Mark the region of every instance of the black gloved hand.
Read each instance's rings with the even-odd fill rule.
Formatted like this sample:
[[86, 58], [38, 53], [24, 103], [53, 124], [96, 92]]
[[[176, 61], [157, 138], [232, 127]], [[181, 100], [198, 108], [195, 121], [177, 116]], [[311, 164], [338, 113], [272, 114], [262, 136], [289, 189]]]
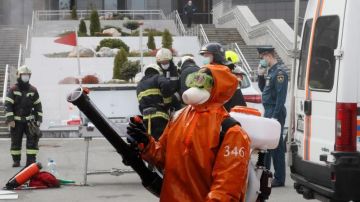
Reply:
[[131, 144], [137, 144], [140, 150], [141, 150], [147, 146], [149, 142], [149, 134], [147, 134], [146, 129], [140, 117], [138, 117], [134, 116], [136, 117], [131, 117], [130, 120], [129, 124], [127, 128], [127, 134], [133, 138], [136, 142], [134, 142], [130, 140]]

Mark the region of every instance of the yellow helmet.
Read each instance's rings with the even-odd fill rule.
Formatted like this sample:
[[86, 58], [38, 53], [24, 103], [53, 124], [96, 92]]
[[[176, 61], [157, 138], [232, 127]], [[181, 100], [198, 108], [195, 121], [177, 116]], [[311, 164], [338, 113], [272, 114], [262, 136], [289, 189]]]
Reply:
[[160, 51], [159, 49], [156, 55], [156, 60], [157, 62], [170, 61], [172, 58], [172, 53], [169, 49], [165, 48], [161, 48]]
[[237, 63], [239, 62], [239, 58], [236, 52], [229, 50], [225, 52], [225, 56], [226, 60], [227, 60], [233, 63]]
[[20, 75], [23, 74], [30, 74], [30, 76], [32, 72], [31, 72], [30, 68], [25, 65], [20, 66], [17, 70], [17, 77], [20, 78]]

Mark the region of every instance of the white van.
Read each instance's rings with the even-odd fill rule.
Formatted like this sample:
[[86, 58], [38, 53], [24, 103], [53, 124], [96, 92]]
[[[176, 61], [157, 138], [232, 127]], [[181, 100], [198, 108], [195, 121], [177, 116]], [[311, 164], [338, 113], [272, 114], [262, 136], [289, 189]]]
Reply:
[[303, 27], [300, 58], [297, 62], [295, 85], [295, 126], [294, 141], [291, 147], [291, 177], [295, 182], [294, 186], [298, 193], [302, 194], [307, 199], [315, 198], [325, 201], [360, 201], [360, 78], [360, 0], [309, 0]]

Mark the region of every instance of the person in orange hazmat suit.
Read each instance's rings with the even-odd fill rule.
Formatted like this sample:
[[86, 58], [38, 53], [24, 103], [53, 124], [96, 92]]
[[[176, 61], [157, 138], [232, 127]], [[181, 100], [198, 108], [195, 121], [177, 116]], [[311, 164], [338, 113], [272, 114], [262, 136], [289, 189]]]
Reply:
[[186, 83], [190, 88], [184, 92], [182, 98], [188, 106], [176, 112], [169, 122], [158, 142], [148, 134], [141, 123], [135, 121], [132, 117], [126, 132], [135, 140], [139, 147], [143, 159], [163, 170], [164, 176], [160, 198], [160, 202], [199, 202], [203, 201], [210, 202], [220, 201], [225, 202], [236, 202], [245, 200], [248, 166], [250, 155], [250, 140], [246, 132], [237, 124], [228, 129], [222, 139], [220, 135], [222, 122], [230, 116], [223, 106], [233, 95], [239, 82], [227, 66], [211, 63], [189, 76]]

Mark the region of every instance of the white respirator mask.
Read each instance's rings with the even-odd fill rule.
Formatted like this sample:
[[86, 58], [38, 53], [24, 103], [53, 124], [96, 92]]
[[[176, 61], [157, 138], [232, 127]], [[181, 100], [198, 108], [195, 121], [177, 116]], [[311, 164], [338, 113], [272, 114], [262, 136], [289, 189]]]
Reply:
[[170, 66], [170, 63], [166, 64], [161, 64], [162, 69], [164, 70], [168, 70]]
[[183, 93], [182, 98], [184, 102], [185, 103], [189, 105], [193, 105], [193, 106], [202, 104], [209, 100], [210, 96], [210, 94], [207, 90], [194, 87], [193, 87], [191, 88], [190, 88]]
[[27, 83], [28, 83], [30, 79], [30, 75], [24, 74], [25, 75], [21, 75], [21, 78], [22, 82]]

